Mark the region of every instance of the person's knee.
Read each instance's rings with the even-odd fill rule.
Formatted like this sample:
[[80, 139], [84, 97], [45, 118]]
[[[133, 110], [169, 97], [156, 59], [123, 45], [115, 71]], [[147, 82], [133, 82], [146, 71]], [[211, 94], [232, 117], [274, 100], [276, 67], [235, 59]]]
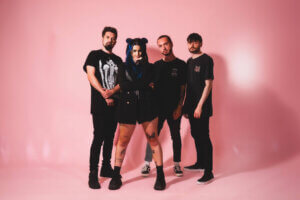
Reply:
[[93, 141], [93, 143], [100, 144], [103, 142], [104, 138], [102, 135], [98, 134], [94, 134]]
[[195, 140], [198, 139], [199, 139], [199, 135], [192, 131], [191, 130], [191, 135]]
[[202, 135], [198, 137], [198, 140], [200, 144], [206, 144], [210, 142], [210, 139], [208, 135]]
[[158, 141], [157, 137], [155, 133], [156, 132], [151, 132], [153, 133], [146, 133], [147, 138], [150, 145], [151, 146], [157, 146], [159, 144]]
[[120, 135], [119, 140], [118, 142], [119, 146], [126, 148], [128, 144], [130, 139], [129, 136], [121, 136]]

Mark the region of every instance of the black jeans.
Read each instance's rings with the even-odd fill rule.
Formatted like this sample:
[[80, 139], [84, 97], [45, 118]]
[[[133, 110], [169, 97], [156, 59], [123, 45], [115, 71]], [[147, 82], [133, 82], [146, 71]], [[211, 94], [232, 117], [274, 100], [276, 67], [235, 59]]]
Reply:
[[[166, 119], [170, 130], [170, 131], [173, 144], [173, 161], [176, 162], [180, 162], [181, 160], [181, 149], [182, 145], [181, 143], [180, 128], [181, 116], [176, 120], [174, 120], [172, 115], [167, 116], [169, 117], [159, 116], [158, 121], [158, 136], [160, 133], [162, 128], [165, 121]], [[150, 145], [147, 143], [145, 159], [145, 161], [152, 161], [152, 153]]]
[[112, 113], [104, 116], [102, 115], [97, 115], [93, 114], [93, 127], [94, 125], [93, 139], [90, 151], [90, 170], [98, 170], [98, 168], [100, 152], [102, 144], [103, 144], [103, 164], [110, 164], [112, 149], [113, 145], [113, 141], [117, 125], [117, 122], [113, 111]]
[[203, 116], [201, 115], [200, 119], [197, 119], [192, 116], [189, 117], [189, 120], [191, 128], [191, 134], [194, 139], [197, 153], [197, 164], [199, 164], [204, 167], [205, 170], [210, 171], [212, 170], [213, 162], [213, 149], [209, 134], [209, 119], [211, 119], [207, 116]]

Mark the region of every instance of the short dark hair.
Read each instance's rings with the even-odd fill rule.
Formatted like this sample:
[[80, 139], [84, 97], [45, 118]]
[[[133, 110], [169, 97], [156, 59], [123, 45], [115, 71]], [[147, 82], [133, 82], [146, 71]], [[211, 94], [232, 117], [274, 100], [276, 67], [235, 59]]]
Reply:
[[191, 33], [187, 38], [187, 42], [189, 43], [198, 41], [201, 42], [202, 42], [202, 37], [197, 33]]
[[106, 32], [111, 32], [115, 34], [117, 40], [117, 29], [113, 27], [106, 26], [106, 28], [105, 26], [102, 32], [102, 36], [103, 38]]
[[168, 35], [162, 35], [158, 37], [157, 41], [162, 38], [167, 38], [169, 42], [173, 45], [173, 43], [171, 39]]

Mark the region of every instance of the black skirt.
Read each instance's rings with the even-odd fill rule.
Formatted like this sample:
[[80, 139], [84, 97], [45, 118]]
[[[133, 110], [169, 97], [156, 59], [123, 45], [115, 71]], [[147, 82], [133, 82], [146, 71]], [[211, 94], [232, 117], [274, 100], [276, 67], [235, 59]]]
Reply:
[[149, 89], [147, 90], [124, 91], [122, 91], [121, 90], [119, 103], [117, 109], [117, 119], [119, 123], [130, 124], [136, 124], [136, 122], [141, 123], [149, 121], [151, 121], [157, 117], [158, 115], [158, 111], [157, 100], [154, 92]]

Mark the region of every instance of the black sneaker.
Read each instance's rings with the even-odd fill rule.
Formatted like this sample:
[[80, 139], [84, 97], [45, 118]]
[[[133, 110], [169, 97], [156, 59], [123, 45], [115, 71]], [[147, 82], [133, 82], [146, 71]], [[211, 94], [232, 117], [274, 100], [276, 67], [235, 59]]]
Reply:
[[157, 176], [156, 181], [154, 187], [155, 190], [164, 190], [166, 188], [166, 184], [164, 176], [163, 178], [158, 178]]
[[150, 172], [151, 169], [149, 165], [146, 164], [142, 169], [141, 172], [142, 176], [145, 177], [149, 176]]
[[98, 180], [98, 171], [96, 170], [94, 170], [90, 172], [89, 175], [89, 179], [88, 184], [91, 189], [99, 189], [101, 188]]
[[207, 184], [213, 181], [214, 176], [212, 172], [208, 172], [210, 173], [204, 173], [204, 175], [199, 179], [197, 181], [198, 184]]
[[196, 164], [184, 167], [185, 170], [190, 171], [199, 171], [204, 170], [204, 166], [203, 168], [200, 164], [194, 163]]
[[103, 177], [112, 177], [113, 174], [113, 170], [110, 164], [102, 164], [101, 170], [100, 172], [100, 176]]
[[112, 177], [112, 178], [109, 184], [109, 189], [111, 190], [115, 190], [119, 189], [122, 185], [122, 181], [121, 180], [122, 176], [120, 175], [119, 175]]
[[174, 171], [175, 175], [179, 177], [183, 176], [183, 173], [180, 166], [179, 165], [175, 165], [174, 167]]

